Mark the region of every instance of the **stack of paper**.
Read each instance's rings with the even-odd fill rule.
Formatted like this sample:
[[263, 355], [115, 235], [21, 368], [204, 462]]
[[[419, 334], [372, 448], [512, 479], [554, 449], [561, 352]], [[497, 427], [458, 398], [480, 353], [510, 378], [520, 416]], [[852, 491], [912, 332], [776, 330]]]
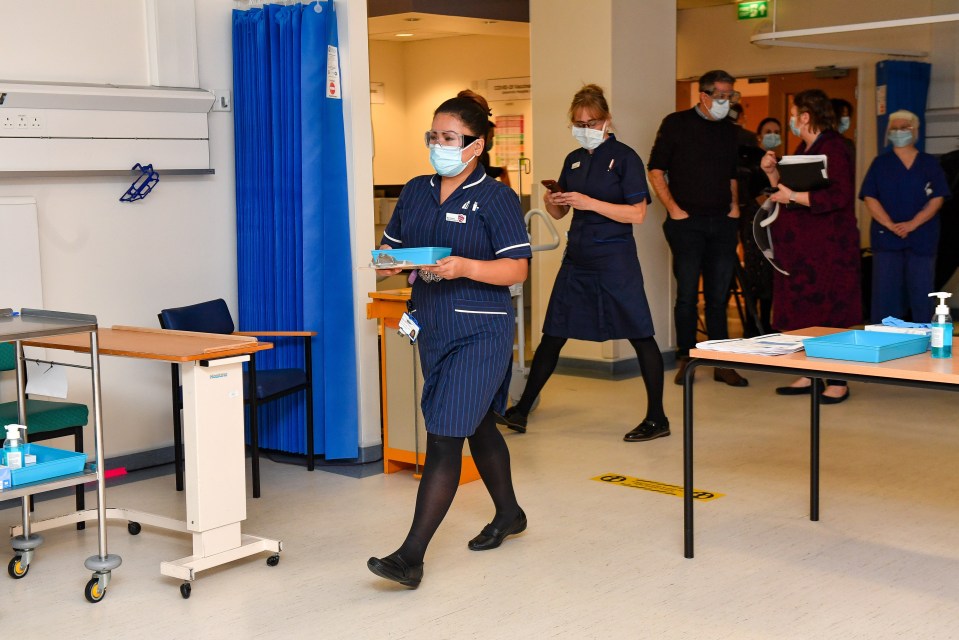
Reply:
[[808, 336], [777, 334], [769, 334], [753, 338], [743, 339], [711, 340], [698, 343], [695, 347], [705, 350], [744, 354], [773, 356], [793, 353], [803, 349], [802, 340], [809, 338]]

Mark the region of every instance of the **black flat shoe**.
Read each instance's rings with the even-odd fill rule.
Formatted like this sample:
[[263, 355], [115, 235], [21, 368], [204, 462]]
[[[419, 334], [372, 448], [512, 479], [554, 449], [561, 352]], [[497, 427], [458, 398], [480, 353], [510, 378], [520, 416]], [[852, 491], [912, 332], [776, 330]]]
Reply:
[[[813, 385], [812, 384], [802, 387], [797, 387], [789, 386], [777, 387], [775, 391], [777, 395], [787, 396], [808, 395], [810, 394]], [[817, 383], [820, 393], [821, 393], [824, 388], [822, 383]]]
[[383, 558], [370, 557], [367, 564], [370, 571], [379, 577], [396, 582], [411, 589], [416, 589], [422, 580], [424, 564], [408, 565], [399, 554], [394, 553]]
[[811, 392], [812, 384], [802, 387], [785, 386], [776, 388], [775, 391], [777, 395], [786, 396], [809, 395]]
[[826, 396], [820, 391], [820, 404], [838, 404], [846, 401], [849, 397], [851, 393], [851, 389], [848, 387], [846, 387], [846, 392], [843, 396], [837, 397]]
[[494, 549], [500, 546], [507, 536], [517, 534], [523, 532], [527, 527], [527, 517], [521, 509], [519, 514], [515, 520], [503, 530], [498, 529], [491, 524], [487, 524], [483, 529], [481, 533], [468, 542], [468, 549], [478, 551]]
[[668, 436], [670, 435], [669, 425], [668, 420], [664, 422], [657, 422], [647, 419], [640, 423], [636, 428], [625, 434], [623, 440], [627, 442], [640, 442]]
[[519, 433], [526, 433], [527, 429], [527, 425], [528, 415], [521, 412], [515, 406], [509, 408], [501, 415], [493, 412], [497, 422], [506, 426], [506, 427]]

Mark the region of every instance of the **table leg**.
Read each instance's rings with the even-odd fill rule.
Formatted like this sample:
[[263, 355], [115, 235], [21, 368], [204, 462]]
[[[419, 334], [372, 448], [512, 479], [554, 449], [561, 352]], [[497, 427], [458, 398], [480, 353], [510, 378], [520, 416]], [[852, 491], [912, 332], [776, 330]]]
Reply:
[[818, 390], [821, 380], [813, 377], [811, 390], [810, 437], [810, 520], [819, 521], [819, 481], [820, 459], [820, 397]]
[[694, 558], [693, 502], [694, 485], [693, 480], [693, 387], [695, 370], [699, 362], [694, 359], [689, 361], [685, 372], [683, 398], [684, 415], [683, 434], [684, 482], [683, 498], [684, 502], [684, 554], [686, 558]]

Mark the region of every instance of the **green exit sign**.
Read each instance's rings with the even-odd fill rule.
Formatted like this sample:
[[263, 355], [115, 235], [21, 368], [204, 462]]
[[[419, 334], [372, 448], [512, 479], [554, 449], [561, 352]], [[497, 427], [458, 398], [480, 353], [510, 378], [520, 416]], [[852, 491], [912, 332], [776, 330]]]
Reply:
[[765, 18], [768, 14], [768, 0], [751, 1], [741, 2], [737, 5], [738, 17], [739, 20], [744, 20], [761, 18]]

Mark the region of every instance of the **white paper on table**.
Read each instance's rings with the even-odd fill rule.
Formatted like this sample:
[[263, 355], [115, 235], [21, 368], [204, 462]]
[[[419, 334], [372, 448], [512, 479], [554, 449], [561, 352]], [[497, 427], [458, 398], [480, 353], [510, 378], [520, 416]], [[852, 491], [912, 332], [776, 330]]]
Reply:
[[35, 362], [27, 360], [26, 364], [27, 378], [26, 393], [52, 397], [67, 398], [68, 385], [67, 376], [65, 367]]
[[803, 346], [802, 340], [809, 338], [809, 336], [778, 334], [769, 334], [747, 339], [732, 339], [707, 341], [698, 343], [696, 347], [700, 349], [733, 353], [776, 356], [792, 353], [802, 350]]

